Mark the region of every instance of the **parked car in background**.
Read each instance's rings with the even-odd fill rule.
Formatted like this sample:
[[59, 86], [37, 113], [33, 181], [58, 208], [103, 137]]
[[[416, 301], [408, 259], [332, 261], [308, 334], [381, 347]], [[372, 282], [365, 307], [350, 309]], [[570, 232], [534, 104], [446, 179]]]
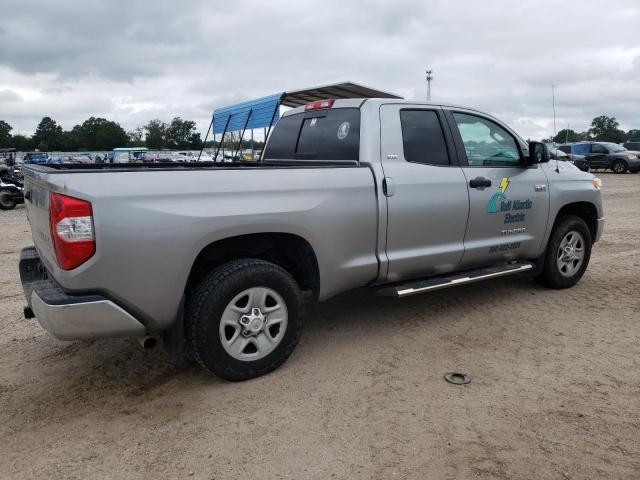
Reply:
[[551, 159], [561, 161], [565, 161], [570, 163], [574, 165], [581, 170], [587, 172], [589, 171], [589, 166], [587, 161], [584, 155], [568, 154], [558, 148], [552, 144], [547, 144], [548, 149], [549, 153]]
[[571, 144], [559, 145], [558, 148], [566, 153], [584, 155], [591, 169], [602, 169], [611, 170], [616, 173], [622, 174], [628, 171], [636, 174], [640, 169], [640, 152], [636, 151], [631, 151], [620, 145], [612, 142], [592, 142], [580, 142]]
[[39, 164], [56, 163], [60, 163], [60, 160], [56, 160], [57, 157], [52, 157], [50, 158], [48, 154], [44, 152], [26, 152], [23, 157], [23, 164]]
[[633, 141], [629, 142], [626, 142], [622, 144], [624, 148], [625, 148], [630, 151], [640, 151], [640, 141]]
[[189, 162], [193, 160], [188, 157], [176, 152], [161, 152], [156, 157], [155, 161], [159, 163], [166, 162]]
[[93, 161], [89, 156], [82, 154], [78, 154], [80, 155], [73, 155], [69, 157], [69, 163], [78, 164], [89, 164], [93, 163]]

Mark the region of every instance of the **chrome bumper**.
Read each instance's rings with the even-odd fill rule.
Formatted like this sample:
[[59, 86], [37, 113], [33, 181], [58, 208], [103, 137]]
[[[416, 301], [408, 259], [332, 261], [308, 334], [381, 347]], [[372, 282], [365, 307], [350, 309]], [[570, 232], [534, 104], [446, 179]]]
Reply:
[[58, 284], [46, 277], [34, 247], [30, 247], [22, 251], [20, 261], [20, 275], [26, 299], [37, 320], [45, 330], [60, 340], [78, 340], [145, 335], [146, 328], [130, 314], [107, 298], [97, 295], [70, 295], [64, 292]]

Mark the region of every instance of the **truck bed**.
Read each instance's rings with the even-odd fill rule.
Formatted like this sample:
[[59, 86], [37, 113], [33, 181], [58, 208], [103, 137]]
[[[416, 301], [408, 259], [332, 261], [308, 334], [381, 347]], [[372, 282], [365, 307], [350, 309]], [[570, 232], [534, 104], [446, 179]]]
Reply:
[[[41, 259], [51, 277], [69, 294], [98, 293], [114, 301], [143, 322], [148, 330], [163, 330], [173, 323], [192, 265], [203, 249], [216, 241], [259, 233], [274, 232], [300, 237], [308, 243], [315, 253], [321, 279], [319, 297], [325, 298], [354, 285], [364, 285], [375, 280], [378, 274], [377, 246], [379, 209], [373, 172], [368, 166], [352, 162], [312, 164], [305, 161], [282, 165], [246, 163], [230, 163], [51, 165], [25, 165], [26, 204], [34, 242]], [[49, 221], [49, 192], [59, 193], [91, 202], [96, 245], [95, 255], [78, 268], [66, 271], [59, 268], [52, 245]]]
[[110, 163], [76, 164], [67, 163], [57, 164], [32, 164], [24, 165], [24, 169], [31, 169], [37, 171], [46, 171], [50, 173], [61, 172], [68, 173], [81, 172], [85, 173], [90, 172], [128, 171], [163, 170], [201, 170], [256, 169], [279, 168], [338, 168], [359, 167], [359, 162], [350, 160], [342, 161], [338, 160], [330, 161], [267, 160], [263, 162], [170, 162], [148, 163]]

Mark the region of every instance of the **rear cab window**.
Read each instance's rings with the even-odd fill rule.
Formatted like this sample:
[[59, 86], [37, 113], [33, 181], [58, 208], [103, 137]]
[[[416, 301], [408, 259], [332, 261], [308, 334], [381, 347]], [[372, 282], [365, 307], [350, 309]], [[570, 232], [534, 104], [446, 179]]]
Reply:
[[336, 108], [303, 112], [283, 117], [277, 124], [267, 144], [264, 154], [264, 160], [299, 160], [320, 161], [324, 160], [335, 161], [359, 161], [360, 113], [359, 108]]

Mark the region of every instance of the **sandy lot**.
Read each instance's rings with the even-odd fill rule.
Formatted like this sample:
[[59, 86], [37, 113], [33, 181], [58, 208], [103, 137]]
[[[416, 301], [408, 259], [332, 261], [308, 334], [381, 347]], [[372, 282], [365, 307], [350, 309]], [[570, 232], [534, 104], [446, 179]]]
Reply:
[[[16, 266], [20, 248], [30, 244], [30, 233], [23, 207], [0, 215], [0, 478], [152, 478], [431, 479], [486, 478], [509, 479], [640, 479], [640, 175], [603, 175], [607, 227], [603, 239], [594, 249], [591, 265], [579, 286], [567, 291], [545, 290], [526, 276], [477, 284], [402, 300], [376, 298], [368, 291], [351, 292], [320, 305], [309, 305], [305, 334], [290, 360], [273, 374], [241, 384], [230, 384], [209, 375], [187, 359], [174, 364], [160, 352], [144, 352], [130, 339], [68, 344], [49, 337], [35, 321], [22, 319], [23, 299]], [[468, 386], [453, 386], [442, 379], [444, 372], [464, 371], [474, 379]]]

